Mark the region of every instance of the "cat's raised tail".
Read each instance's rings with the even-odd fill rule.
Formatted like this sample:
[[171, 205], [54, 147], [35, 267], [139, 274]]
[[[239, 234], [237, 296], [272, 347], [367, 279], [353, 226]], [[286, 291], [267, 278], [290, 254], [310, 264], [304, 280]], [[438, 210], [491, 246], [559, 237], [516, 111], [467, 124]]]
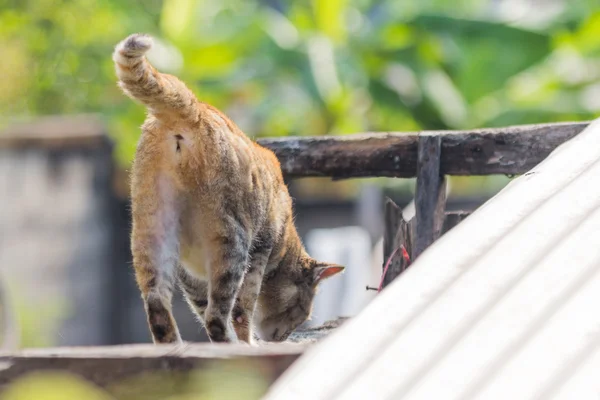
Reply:
[[153, 41], [150, 36], [142, 34], [132, 34], [117, 45], [113, 54], [117, 76], [119, 80], [119, 85], [125, 94], [145, 105], [151, 113], [159, 117], [163, 115], [194, 120], [198, 118], [198, 101], [195, 96], [187, 86], [174, 76], [158, 72], [147, 60], [145, 54], [153, 46]]

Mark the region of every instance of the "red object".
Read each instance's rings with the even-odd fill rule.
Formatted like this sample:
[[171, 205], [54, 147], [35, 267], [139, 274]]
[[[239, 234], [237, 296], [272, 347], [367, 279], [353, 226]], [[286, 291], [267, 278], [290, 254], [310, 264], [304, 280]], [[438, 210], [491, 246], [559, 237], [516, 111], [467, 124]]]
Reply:
[[[385, 265], [382, 275], [380, 283], [378, 287], [378, 292], [381, 292], [383, 285], [384, 279], [387, 273], [391, 261], [399, 249], [400, 248], [396, 248], [389, 257]], [[410, 264], [410, 257], [406, 249], [402, 244], [400, 247], [402, 254], [403, 258], [407, 261], [407, 265]]]
[[403, 245], [401, 247], [403, 257], [404, 257], [408, 264], [409, 262], [410, 264], [410, 257], [407, 251]]

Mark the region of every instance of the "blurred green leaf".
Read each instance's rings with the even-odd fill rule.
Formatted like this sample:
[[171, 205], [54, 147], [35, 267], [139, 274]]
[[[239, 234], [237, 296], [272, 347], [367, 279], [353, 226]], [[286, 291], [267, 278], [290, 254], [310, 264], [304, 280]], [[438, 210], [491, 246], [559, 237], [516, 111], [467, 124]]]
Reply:
[[167, 38], [177, 41], [183, 41], [185, 36], [190, 34], [189, 30], [191, 27], [196, 4], [196, 0], [164, 0], [161, 22], [161, 28]]
[[572, 33], [563, 31], [560, 36], [558, 36], [557, 44], [562, 45], [569, 45], [573, 47], [582, 54], [588, 55], [599, 54], [600, 52], [600, 12], [596, 12], [588, 16], [578, 28]]
[[110, 400], [113, 398], [94, 386], [70, 374], [55, 372], [43, 372], [41, 373], [32, 373], [16, 380], [3, 392], [1, 400], [90, 400]]
[[413, 45], [415, 41], [414, 32], [409, 26], [402, 24], [392, 24], [387, 26], [382, 30], [381, 37], [382, 45], [382, 49], [391, 50], [401, 49], [405, 48], [410, 45]]
[[313, 11], [315, 15], [316, 25], [317, 29], [326, 35], [335, 42], [343, 42], [346, 38], [346, 30], [344, 22], [344, 13], [347, 7], [347, 0], [312, 0]]
[[441, 62], [453, 78], [457, 87], [468, 102], [471, 103], [485, 95], [503, 87], [508, 79], [516, 74], [529, 68], [546, 58], [550, 51], [551, 40], [548, 35], [524, 30], [493, 22], [464, 20], [441, 16], [422, 15], [414, 19], [410, 24], [423, 34], [435, 34], [440, 42], [439, 48], [443, 48]]

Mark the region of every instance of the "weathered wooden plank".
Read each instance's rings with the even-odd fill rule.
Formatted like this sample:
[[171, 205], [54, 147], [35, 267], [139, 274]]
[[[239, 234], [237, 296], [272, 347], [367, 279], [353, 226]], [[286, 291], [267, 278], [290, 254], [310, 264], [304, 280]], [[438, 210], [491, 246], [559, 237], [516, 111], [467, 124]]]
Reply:
[[424, 135], [419, 138], [418, 154], [417, 177], [415, 201], [416, 211], [416, 236], [414, 239], [413, 258], [416, 258], [440, 236], [444, 220], [444, 216], [446, 200], [446, 181], [444, 177], [440, 175], [441, 136], [434, 136]]
[[[383, 273], [385, 273], [382, 287], [384, 288], [389, 284], [407, 268], [408, 264], [402, 255], [402, 250], [402, 245], [410, 255], [411, 249], [411, 237], [409, 233], [410, 228], [408, 222], [403, 219], [402, 211], [392, 200], [388, 198], [385, 205], [384, 254]], [[385, 271], [385, 266], [392, 254], [394, 254], [390, 261], [387, 271]]]
[[565, 123], [515, 126], [503, 128], [474, 130], [470, 131], [442, 131], [441, 173], [448, 175], [479, 175], [502, 174], [522, 174], [533, 168], [550, 154], [555, 148], [574, 137], [588, 126], [589, 122], [583, 123]]
[[[391, 199], [387, 198], [386, 200], [384, 212], [384, 225], [383, 248], [383, 266], [382, 273], [385, 273], [382, 287], [386, 287], [401, 271], [400, 260], [395, 256], [391, 261], [389, 258], [398, 246], [397, 242], [398, 238], [397, 234], [401, 223], [404, 221], [402, 217], [402, 211]], [[387, 271], [385, 271], [385, 265], [389, 261], [389, 265]]]
[[[284, 174], [290, 177], [311, 177], [326, 176], [336, 178], [371, 177], [377, 176], [388, 177], [415, 177], [417, 172], [416, 164], [419, 133], [384, 132], [342, 136], [287, 138], [259, 138], [258, 143], [273, 150], [280, 160]], [[456, 131], [421, 132], [425, 135], [438, 135], [442, 136], [441, 172], [446, 175], [470, 175], [521, 174], [529, 170], [541, 161], [555, 148], [581, 132], [589, 123], [583, 122], [516, 126], [503, 128]]]
[[110, 386], [121, 381], [138, 375], [158, 372], [166, 374], [166, 379], [186, 379], [185, 374], [195, 369], [210, 366], [216, 361], [222, 362], [242, 360], [244, 365], [250, 368], [257, 368], [268, 372], [266, 377], [269, 384], [278, 376], [311, 344], [324, 338], [344, 323], [348, 318], [340, 318], [325, 323], [321, 326], [298, 330], [292, 333], [285, 343], [275, 343], [259, 341], [255, 348], [243, 344], [233, 345], [204, 343], [200, 344], [187, 342], [180, 345], [146, 345], [148, 344], [93, 347], [69, 347], [28, 349], [17, 351], [0, 350], [0, 392], [4, 385], [25, 374], [36, 371], [59, 370], [76, 374], [103, 387]]
[[384, 208], [384, 229], [383, 246], [384, 264], [397, 246], [395, 241], [397, 232], [399, 228], [401, 219], [402, 221], [402, 210], [394, 201], [387, 197]]
[[249, 346], [245, 344], [229, 344], [184, 342], [180, 344], [162, 344], [158, 345], [150, 344], [136, 344], [105, 346], [87, 346], [21, 349], [17, 351], [0, 353], [0, 361], [10, 361], [33, 358], [38, 359], [79, 359], [122, 358], [151, 358], [167, 356], [184, 358], [188, 357], [203, 358], [223, 358], [251, 356], [267, 356], [281, 354], [296, 354], [302, 352], [306, 346], [301, 344], [293, 343], [274, 343], [258, 346]]
[[35, 371], [58, 370], [76, 374], [102, 387], [107, 387], [125, 379], [152, 372], [161, 372], [174, 375], [209, 366], [216, 361], [243, 360], [246, 365], [268, 371], [270, 380], [276, 379], [304, 350], [307, 345], [297, 344], [273, 344], [255, 347], [245, 345], [199, 344], [184, 343], [183, 345], [136, 345], [93, 347], [84, 347], [24, 350], [19, 352], [0, 355], [0, 389], [12, 381], [25, 374]]
[[[448, 394], [450, 390], [461, 391], [461, 384], [474, 381], [472, 371], [483, 375], [489, 370], [477, 367], [487, 364], [489, 353], [500, 349], [508, 360], [523, 342], [513, 342], [516, 327], [521, 340], [537, 340], [536, 331], [551, 315], [542, 313], [524, 323], [518, 316], [541, 299], [559, 306], [560, 298], [548, 297], [543, 273], [528, 282], [537, 288], [538, 297], [529, 300], [526, 290], [518, 286], [536, 267], [537, 262], [559, 263], [561, 274], [571, 275], [572, 284], [582, 272], [578, 262], [572, 262], [564, 255], [556, 262], [550, 252], [600, 205], [600, 121], [596, 121], [584, 132], [554, 152], [543, 162], [527, 174], [514, 180], [500, 193], [476, 211], [420, 257], [411, 268], [372, 301], [362, 313], [356, 316], [325, 340], [310, 349], [276, 382], [265, 399], [280, 399], [403, 398], [405, 391], [438, 388], [444, 393], [433, 397], [460, 398]], [[471, 341], [469, 356], [447, 358], [455, 362], [443, 364], [446, 372], [456, 371], [458, 380], [442, 374], [440, 380], [424, 383], [423, 378], [431, 371], [441, 371], [442, 362], [483, 318], [516, 289], [521, 293], [523, 303], [513, 303], [505, 321], [493, 324], [494, 332], [480, 332], [472, 338], [491, 339], [484, 347], [478, 340]], [[563, 336], [576, 341], [560, 340], [562, 333], [554, 330], [553, 349], [545, 349], [550, 354], [556, 350], [578, 352], [586, 343], [581, 330]], [[590, 314], [597, 302], [588, 302], [585, 313], [578, 320], [591, 336], [599, 314]], [[588, 262], [598, 270], [598, 263], [593, 261], [598, 248], [586, 246], [567, 253], [572, 257], [590, 256]], [[553, 365], [540, 365], [547, 373], [560, 366], [553, 357]], [[520, 365], [531, 370], [532, 360], [543, 362], [546, 358], [540, 356]], [[594, 226], [594, 234], [587, 237], [599, 237], [600, 227]], [[564, 286], [557, 271], [554, 282]], [[462, 365], [472, 359], [481, 364]], [[520, 385], [512, 385], [514, 391]]]
[[441, 234], [443, 235], [453, 228], [469, 216], [472, 213], [469, 211], [446, 211], [445, 214], [444, 224], [443, 225]]
[[417, 147], [418, 133], [378, 133], [341, 136], [308, 137], [298, 138], [259, 139], [258, 143], [274, 151], [280, 161], [284, 174], [289, 177], [326, 176], [337, 178], [366, 177], [373, 176], [406, 177], [412, 177], [416, 175]]
[[414, 245], [414, 235], [416, 224], [416, 219], [412, 218], [409, 222], [403, 221], [397, 234], [398, 236], [397, 241], [399, 245], [403, 246], [408, 256], [408, 261], [403, 254], [402, 247], [400, 247], [398, 252], [396, 255], [400, 260], [400, 273], [405, 271], [409, 267], [412, 262], [413, 257], [412, 257]]
[[[383, 289], [387, 286], [404, 271], [407, 269], [412, 262], [413, 257], [413, 244], [416, 233], [416, 218], [412, 217], [408, 223], [405, 219], [405, 215], [404, 211], [400, 212], [398, 207], [391, 199], [387, 199], [385, 217], [384, 240], [384, 261], [383, 266], [385, 275], [383, 279]], [[468, 211], [446, 211], [444, 214], [444, 221], [442, 230], [440, 236], [443, 235], [462, 221], [472, 213]], [[385, 270], [385, 265], [388, 259], [395, 250], [396, 252], [390, 262], [387, 272]], [[404, 259], [401, 250], [402, 245], [409, 255], [409, 260]], [[395, 235], [390, 234], [396, 229]]]

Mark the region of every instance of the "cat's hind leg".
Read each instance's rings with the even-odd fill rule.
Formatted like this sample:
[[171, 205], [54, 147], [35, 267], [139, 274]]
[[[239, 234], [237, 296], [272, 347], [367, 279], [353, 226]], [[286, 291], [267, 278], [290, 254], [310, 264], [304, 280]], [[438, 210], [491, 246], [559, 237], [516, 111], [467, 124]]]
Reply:
[[191, 275], [181, 266], [179, 266], [177, 272], [179, 283], [185, 298], [192, 311], [196, 314], [200, 321], [204, 324], [204, 316], [208, 303], [208, 282], [197, 278]]
[[[142, 297], [147, 315], [147, 319], [154, 343], [168, 343], [181, 342], [181, 339], [177, 325], [172, 314], [172, 297], [175, 281], [174, 268], [164, 267], [159, 270], [148, 267], [142, 268], [138, 267], [136, 270], [137, 281], [142, 293]], [[146, 258], [141, 255], [136, 255], [138, 260]], [[143, 265], [153, 265], [149, 262]]]
[[175, 195], [168, 182], [157, 180], [158, 185], [140, 185], [134, 189], [133, 209], [132, 254], [137, 283], [142, 295], [148, 323], [154, 343], [166, 343], [181, 342], [181, 338], [173, 316], [171, 303], [176, 278], [175, 269], [179, 261], [179, 244], [178, 240], [179, 220], [179, 214], [175, 202]]
[[250, 243], [247, 232], [237, 223], [233, 222], [225, 226], [225, 232], [213, 239], [213, 244], [210, 256], [210, 271], [208, 304], [205, 314], [205, 326], [212, 342], [238, 342], [232, 323], [232, 310], [238, 293], [243, 280], [248, 258]]

